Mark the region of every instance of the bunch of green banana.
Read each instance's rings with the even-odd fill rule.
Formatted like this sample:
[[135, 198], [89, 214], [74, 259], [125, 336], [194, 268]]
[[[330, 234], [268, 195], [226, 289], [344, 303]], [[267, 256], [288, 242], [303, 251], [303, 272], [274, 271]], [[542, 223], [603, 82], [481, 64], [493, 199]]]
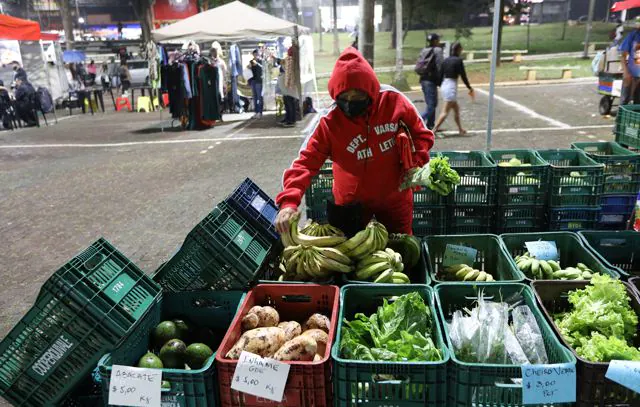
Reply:
[[495, 281], [494, 277], [490, 274], [484, 271], [477, 270], [472, 267], [465, 264], [458, 264], [445, 267], [444, 266], [444, 270], [447, 275], [445, 279], [449, 280], [460, 281], [470, 281], [487, 282], [491, 282]]
[[329, 224], [320, 224], [310, 220], [307, 224], [300, 232], [302, 234], [315, 237], [336, 236], [344, 236], [344, 233], [339, 229]]
[[363, 281], [372, 281], [376, 283], [410, 284], [409, 277], [403, 273], [404, 267], [401, 255], [391, 249], [387, 248], [388, 249], [375, 251], [362, 259], [357, 263], [354, 278]]
[[528, 251], [521, 255], [519, 255], [514, 258], [519, 269], [529, 277], [536, 279], [554, 279], [553, 273], [562, 269], [559, 263], [553, 260], [538, 260], [531, 256]]
[[297, 214], [292, 217], [288, 233], [281, 234], [281, 239], [284, 247], [300, 245], [304, 246], [327, 247], [334, 247], [346, 241], [345, 236], [312, 236], [302, 233], [298, 230], [299, 214]]
[[388, 233], [384, 225], [374, 220], [372, 220], [364, 229], [351, 238], [334, 247], [354, 260], [358, 261], [363, 259], [375, 252], [383, 250], [387, 246], [388, 238]]
[[563, 280], [590, 280], [595, 273], [584, 264], [579, 262], [576, 267], [567, 267], [566, 269], [555, 271], [553, 274], [553, 278]]
[[298, 245], [286, 247], [283, 251], [281, 263], [279, 267], [282, 274], [279, 278], [279, 281], [298, 281], [325, 280], [335, 273], [349, 273], [354, 269], [350, 258], [334, 248]]

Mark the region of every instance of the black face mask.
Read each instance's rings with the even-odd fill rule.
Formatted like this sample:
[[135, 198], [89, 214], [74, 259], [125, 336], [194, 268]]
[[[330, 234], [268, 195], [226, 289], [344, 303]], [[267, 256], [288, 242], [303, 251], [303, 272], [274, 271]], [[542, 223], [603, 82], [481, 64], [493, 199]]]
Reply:
[[346, 101], [341, 99], [337, 99], [336, 103], [338, 106], [347, 117], [352, 118], [357, 117], [363, 115], [366, 111], [370, 104], [369, 99], [361, 100]]
[[17, 71], [18, 69], [17, 65], [16, 67], [15, 65], [13, 68], [14, 71]]

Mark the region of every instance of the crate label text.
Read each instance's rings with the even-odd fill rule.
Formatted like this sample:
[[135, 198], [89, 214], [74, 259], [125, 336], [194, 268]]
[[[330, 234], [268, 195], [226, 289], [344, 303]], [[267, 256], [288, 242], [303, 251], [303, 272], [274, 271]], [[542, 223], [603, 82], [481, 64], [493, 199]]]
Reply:
[[238, 391], [278, 402], [282, 402], [285, 388], [289, 373], [290, 367], [288, 364], [268, 358], [263, 358], [260, 356], [249, 352], [243, 351], [240, 356], [232, 380], [231, 388]]
[[115, 405], [139, 407], [160, 407], [162, 402], [161, 393], [162, 371], [158, 369], [135, 368], [127, 366], [113, 365], [109, 385], [109, 389], [108, 404]]
[[45, 377], [51, 370], [53, 368], [60, 363], [69, 352], [74, 348], [76, 341], [67, 335], [62, 333], [32, 366], [32, 370], [41, 378]]
[[522, 365], [522, 404], [574, 403], [576, 400], [576, 369], [575, 364], [569, 363], [562, 364], [554, 364]]

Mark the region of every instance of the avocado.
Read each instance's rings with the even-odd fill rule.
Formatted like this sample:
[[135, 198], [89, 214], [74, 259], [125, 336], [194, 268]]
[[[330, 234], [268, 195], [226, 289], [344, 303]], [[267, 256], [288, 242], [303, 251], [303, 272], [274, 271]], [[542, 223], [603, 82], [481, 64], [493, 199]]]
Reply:
[[155, 327], [152, 333], [152, 338], [155, 349], [159, 349], [170, 340], [173, 339], [180, 338], [179, 330], [175, 323], [171, 321], [163, 321]]
[[147, 352], [146, 354], [142, 356], [138, 362], [137, 367], [144, 368], [148, 368], [161, 369], [164, 367], [162, 362], [160, 358], [151, 352]]
[[195, 370], [202, 368], [213, 354], [213, 352], [210, 347], [202, 343], [193, 343], [188, 346], [186, 350], [186, 362], [188, 366]]
[[185, 360], [186, 356], [186, 345], [182, 340], [178, 339], [172, 339], [167, 342], [162, 347], [160, 351], [159, 356], [165, 368], [184, 369]]
[[178, 336], [174, 338], [182, 339], [185, 343], [188, 343], [192, 341], [190, 341], [191, 333], [191, 324], [185, 320], [183, 319], [174, 319], [172, 322], [176, 325], [178, 332]]

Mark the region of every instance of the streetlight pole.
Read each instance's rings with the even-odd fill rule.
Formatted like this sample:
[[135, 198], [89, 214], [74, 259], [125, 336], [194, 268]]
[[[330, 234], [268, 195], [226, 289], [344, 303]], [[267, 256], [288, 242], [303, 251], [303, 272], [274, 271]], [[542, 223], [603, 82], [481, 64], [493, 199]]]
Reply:
[[492, 45], [491, 61], [490, 82], [488, 108], [488, 117], [487, 130], [486, 149], [488, 152], [491, 148], [492, 142], [492, 127], [494, 108], [495, 81], [498, 56], [497, 50], [498, 44], [498, 33], [500, 21], [500, 14], [499, 9], [501, 6], [501, 0], [495, 0], [494, 7], [493, 22]]

